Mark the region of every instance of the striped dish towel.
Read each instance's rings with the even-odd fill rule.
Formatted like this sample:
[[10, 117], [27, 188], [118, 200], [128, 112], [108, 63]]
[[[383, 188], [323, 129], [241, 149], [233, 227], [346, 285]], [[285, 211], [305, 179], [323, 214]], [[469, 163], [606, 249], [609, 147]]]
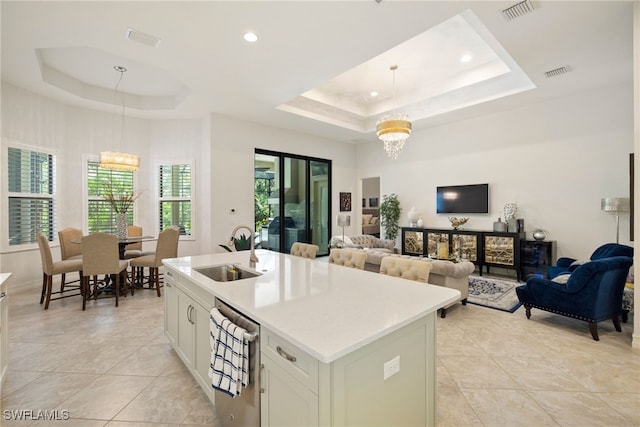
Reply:
[[243, 338], [246, 330], [234, 324], [214, 307], [210, 313], [210, 329], [211, 359], [209, 373], [212, 383], [212, 387], [228, 394], [233, 397], [240, 395], [242, 386], [247, 386], [249, 381], [248, 369], [249, 365], [248, 357], [249, 347]]

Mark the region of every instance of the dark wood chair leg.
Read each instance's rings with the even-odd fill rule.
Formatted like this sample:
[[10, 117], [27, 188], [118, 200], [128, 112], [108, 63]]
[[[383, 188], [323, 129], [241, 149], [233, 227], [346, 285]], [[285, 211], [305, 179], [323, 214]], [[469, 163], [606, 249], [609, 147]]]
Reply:
[[156, 288], [158, 297], [161, 297], [160, 285], [159, 278], [159, 267], [155, 267], [154, 269], [155, 283]]
[[599, 338], [597, 328], [597, 323], [595, 322], [589, 322], [589, 329], [593, 338], [595, 341], [599, 341]]
[[120, 273], [119, 273], [115, 275], [115, 307], [118, 307], [119, 300], [120, 286]]
[[66, 278], [66, 274], [62, 272], [61, 277], [60, 292], [63, 293], [64, 291], [65, 282]]
[[47, 310], [50, 302], [52, 290], [53, 277], [51, 276], [47, 276], [47, 287], [45, 304], [44, 309]]
[[629, 311], [624, 309], [623, 308], [621, 318], [622, 316], [622, 321], [623, 323], [627, 323], [628, 319], [628, 315]]
[[531, 306], [525, 304], [525, 311], [527, 319], [530, 319], [531, 315]]
[[130, 281], [131, 295], [133, 296], [135, 291], [136, 283], [136, 277], [135, 270], [136, 272], [136, 267], [131, 267], [131, 277]]
[[82, 294], [82, 300], [83, 298], [82, 307], [83, 312], [85, 309], [89, 291], [88, 290], [88, 284], [89, 278], [88, 276], [84, 277], [84, 275], [81, 280]]
[[618, 315], [614, 315], [612, 318], [613, 323], [615, 328], [617, 332], [622, 332], [621, 324], [620, 323], [620, 319]]
[[465, 305], [466, 307], [467, 303], [467, 298], [466, 298], [461, 301], [462, 305]]
[[41, 304], [43, 303], [46, 295], [47, 276], [44, 272], [43, 275], [43, 277], [41, 294], [40, 303]]

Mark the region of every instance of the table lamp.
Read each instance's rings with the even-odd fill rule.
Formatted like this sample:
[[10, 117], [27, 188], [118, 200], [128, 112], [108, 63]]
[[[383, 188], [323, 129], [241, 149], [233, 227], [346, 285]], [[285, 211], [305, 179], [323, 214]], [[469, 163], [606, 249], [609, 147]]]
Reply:
[[343, 231], [342, 235], [343, 239], [342, 238], [343, 243], [345, 241], [344, 236], [344, 227], [346, 226], [350, 226], [350, 215], [343, 214], [339, 214], [338, 216], [337, 214], [337, 222], [338, 226], [342, 226], [342, 231]]
[[630, 208], [630, 198], [601, 198], [601, 210], [607, 212], [611, 213], [616, 215], [616, 243], [619, 243], [619, 219], [620, 215], [629, 212]]

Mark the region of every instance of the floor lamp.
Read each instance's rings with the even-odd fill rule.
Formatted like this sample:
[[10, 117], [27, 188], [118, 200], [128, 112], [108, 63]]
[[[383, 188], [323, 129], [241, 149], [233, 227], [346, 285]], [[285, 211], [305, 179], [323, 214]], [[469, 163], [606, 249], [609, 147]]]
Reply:
[[601, 198], [601, 210], [616, 215], [616, 243], [619, 243], [619, 220], [620, 214], [623, 214], [629, 212], [630, 206], [630, 198]]
[[343, 244], [345, 240], [344, 231], [344, 227], [346, 226], [350, 226], [350, 215], [343, 214], [339, 214], [337, 217], [337, 222], [338, 226], [342, 226], [342, 231], [343, 231], [342, 235], [343, 239], [342, 238]]

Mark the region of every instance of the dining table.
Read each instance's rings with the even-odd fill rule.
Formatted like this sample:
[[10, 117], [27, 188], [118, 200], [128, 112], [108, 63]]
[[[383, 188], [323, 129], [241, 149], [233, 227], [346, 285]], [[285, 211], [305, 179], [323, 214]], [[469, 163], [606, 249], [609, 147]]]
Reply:
[[130, 236], [126, 237], [118, 237], [119, 258], [122, 260], [125, 259], [126, 246], [130, 244], [142, 242], [149, 241], [157, 240], [157, 237], [153, 236]]

